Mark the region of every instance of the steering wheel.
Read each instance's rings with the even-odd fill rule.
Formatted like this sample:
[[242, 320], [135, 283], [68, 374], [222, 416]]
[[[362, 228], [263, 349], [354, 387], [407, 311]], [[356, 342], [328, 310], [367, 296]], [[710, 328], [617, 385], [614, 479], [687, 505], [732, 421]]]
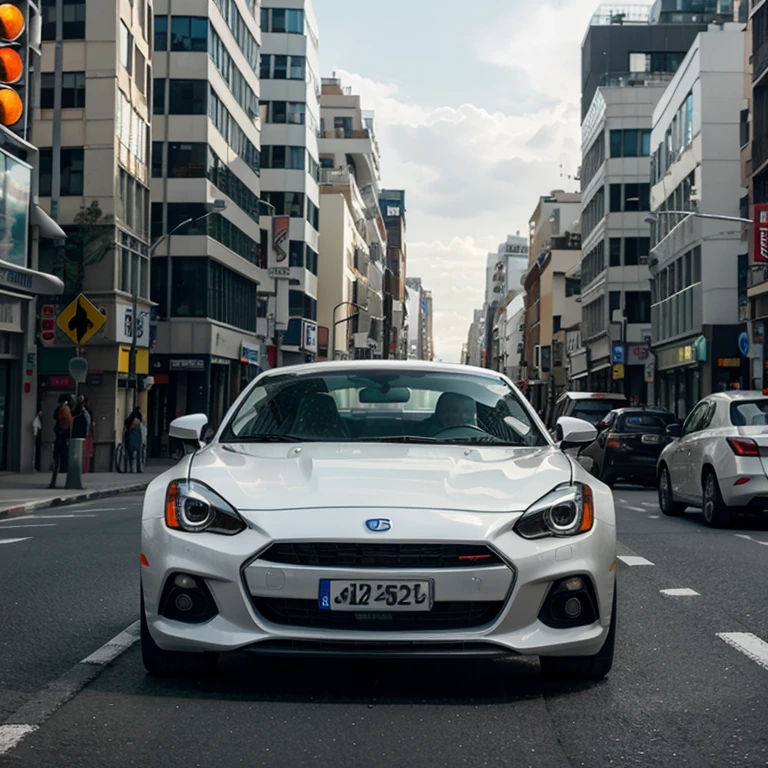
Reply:
[[[484, 435], [488, 434], [483, 429], [475, 425], [469, 424], [462, 424], [464, 425], [459, 425], [442, 428], [433, 434], [433, 437], [437, 437], [444, 434], [444, 433], [451, 432], [458, 430], [464, 430], [468, 429], [476, 431], [481, 433]], [[464, 435], [452, 435], [455, 437], [459, 437]]]

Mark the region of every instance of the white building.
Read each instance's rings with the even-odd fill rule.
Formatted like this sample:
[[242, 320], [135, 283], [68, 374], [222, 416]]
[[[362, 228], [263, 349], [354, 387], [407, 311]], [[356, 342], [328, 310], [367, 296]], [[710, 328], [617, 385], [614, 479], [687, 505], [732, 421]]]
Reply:
[[[152, 238], [156, 245], [152, 261], [152, 295], [159, 323], [151, 370], [156, 384], [150, 392], [153, 435], [167, 434], [167, 423], [179, 413], [205, 412], [216, 425], [240, 389], [266, 364], [269, 308], [264, 294], [275, 293], [267, 272], [267, 225], [262, 231], [259, 205], [260, 183], [259, 79], [257, 71], [261, 33], [254, 3], [247, 0], [198, 0], [194, 6], [159, 0], [155, 3], [153, 71]], [[223, 201], [226, 208], [213, 210], [213, 201]]]
[[[373, 113], [362, 110], [359, 96], [354, 94], [335, 78], [323, 78], [320, 105], [321, 132], [318, 143], [321, 172], [321, 224], [320, 259], [324, 271], [319, 282], [318, 315], [321, 327], [329, 327], [334, 349], [329, 350], [328, 357], [381, 358], [383, 353], [383, 295], [384, 272], [383, 255], [386, 251], [386, 233], [379, 207], [379, 149], [375, 138]], [[342, 225], [347, 233], [342, 246], [338, 234]], [[331, 239], [326, 243], [327, 231]]]
[[[289, 364], [312, 360], [318, 352], [317, 323], [317, 300], [318, 294], [320, 203], [319, 187], [320, 173], [317, 137], [319, 126], [320, 69], [318, 51], [318, 27], [311, 0], [265, 0], [261, 10], [262, 47], [260, 54], [262, 145], [261, 191], [275, 218], [274, 236], [277, 242], [286, 241], [285, 246], [277, 249], [277, 266], [285, 266], [284, 257], [288, 260], [290, 285], [288, 293], [289, 325], [282, 340], [282, 363]], [[287, 239], [282, 229], [288, 223]]]
[[656, 222], [652, 228], [653, 247], [651, 261], [654, 293], [652, 323], [660, 402], [683, 418], [701, 396], [749, 381], [747, 366], [739, 351], [738, 336], [745, 328], [742, 306], [745, 298], [748, 243], [742, 239], [742, 227], [726, 221], [668, 214], [663, 211], [687, 211], [735, 217], [740, 216], [740, 201], [747, 191], [742, 187], [739, 128], [741, 111], [748, 106], [744, 97], [744, 33], [742, 24], [728, 24], [700, 34], [656, 107], [653, 115], [651, 208]]
[[498, 319], [500, 344], [499, 355], [502, 365], [499, 370], [506, 375], [513, 381], [518, 381], [520, 377], [520, 362], [523, 353], [525, 310], [525, 296], [520, 293], [511, 299], [499, 313]]
[[[660, 73], [638, 73], [629, 78], [620, 78], [598, 89], [582, 126], [582, 244], [581, 281], [582, 337], [589, 360], [582, 373], [588, 373], [588, 388], [594, 391], [618, 390], [641, 402], [648, 402], [645, 363], [648, 359], [651, 316], [648, 263], [650, 250], [650, 227], [649, 223], [651, 127], [654, 109], [672, 75]], [[621, 362], [614, 349], [617, 345], [624, 361], [624, 379], [613, 380], [613, 362]]]

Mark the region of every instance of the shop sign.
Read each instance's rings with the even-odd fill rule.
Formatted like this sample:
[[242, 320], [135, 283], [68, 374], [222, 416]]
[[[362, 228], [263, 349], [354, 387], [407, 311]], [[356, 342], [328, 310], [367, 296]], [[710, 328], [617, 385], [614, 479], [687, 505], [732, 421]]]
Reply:
[[619, 363], [613, 365], [613, 380], [623, 380], [625, 376], [625, 369], [623, 364]]
[[301, 346], [302, 350], [308, 352], [317, 354], [318, 349], [317, 328], [317, 324], [313, 322], [304, 320], [302, 330], [302, 342]]
[[258, 366], [260, 358], [260, 347], [244, 342], [241, 342], [241, 346], [240, 363]]
[[623, 364], [625, 361], [625, 352], [623, 344], [614, 344], [612, 347], [612, 362], [615, 364]]
[[274, 267], [282, 264], [288, 260], [288, 246], [290, 218], [286, 216], [277, 216], [273, 218], [273, 241], [269, 266]]
[[754, 222], [754, 262], [759, 263], [768, 263], [768, 203], [763, 203], [754, 205], [754, 211], [755, 215]]
[[205, 369], [205, 361], [202, 359], [171, 359], [170, 364], [170, 369], [173, 370], [196, 371], [200, 371]]
[[739, 336], [738, 343], [740, 351], [743, 356], [748, 356], [750, 348], [749, 336], [746, 332], [742, 332]]
[[645, 363], [644, 374], [644, 379], [646, 383], [654, 383], [655, 379], [655, 358], [651, 358]]
[[719, 358], [717, 361], [717, 367], [724, 368], [736, 368], [740, 367], [741, 363], [740, 358]]
[[[123, 343], [132, 343], [133, 336], [133, 308], [129, 306], [117, 306], [116, 341]], [[139, 310], [138, 313], [138, 321], [136, 331], [136, 344], [140, 347], [149, 347], [150, 343], [150, 311]]]

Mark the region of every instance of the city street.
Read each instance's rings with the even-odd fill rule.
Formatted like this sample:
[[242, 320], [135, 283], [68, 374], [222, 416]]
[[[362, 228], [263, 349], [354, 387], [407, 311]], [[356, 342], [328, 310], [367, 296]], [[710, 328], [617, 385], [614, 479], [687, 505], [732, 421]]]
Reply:
[[[85, 504], [0, 523], [0, 563], [2, 631], [0, 642], [0, 723], [24, 724], [17, 713], [44, 706], [46, 686], [58, 679], [76, 680], [78, 667], [94, 679], [0, 759], [2, 766], [268, 766], [358, 768], [365, 766], [552, 766], [693, 766], [700, 768], [768, 765], [768, 600], [768, 520], [742, 519], [731, 531], [706, 529], [701, 515], [692, 511], [677, 520], [660, 516], [654, 491], [616, 487], [619, 551], [619, 628], [616, 663], [609, 679], [598, 684], [565, 683], [542, 680], [536, 660], [465, 662], [264, 661], [240, 655], [222, 659], [217, 677], [203, 681], [151, 679], [144, 674], [137, 642], [107, 666], [77, 664], [138, 620], [138, 564], [140, 495]], [[14, 732], [0, 725], [0, 753]]]

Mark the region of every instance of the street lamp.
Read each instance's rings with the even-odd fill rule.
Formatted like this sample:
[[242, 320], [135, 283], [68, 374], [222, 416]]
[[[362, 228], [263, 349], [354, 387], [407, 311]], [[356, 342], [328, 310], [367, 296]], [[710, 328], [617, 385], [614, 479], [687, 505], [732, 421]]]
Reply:
[[367, 308], [355, 302], [349, 301], [342, 301], [334, 307], [332, 314], [331, 338], [330, 340], [329, 351], [331, 355], [331, 360], [335, 360], [335, 344], [336, 326], [349, 321], [357, 315], [350, 315], [338, 321], [335, 320], [337, 311], [343, 306], [351, 306], [358, 310], [358, 314], [361, 311], [367, 311]]
[[[131, 252], [132, 260], [131, 268], [132, 278], [132, 319], [131, 348], [129, 366], [129, 382], [133, 382], [133, 411], [136, 407], [138, 386], [136, 371], [137, 340], [138, 318], [138, 264], [139, 254]], [[214, 213], [219, 213], [225, 210], [228, 205], [224, 199], [216, 199], [211, 203], [205, 205], [210, 209], [200, 217], [191, 217], [181, 222], [168, 233], [161, 236], [151, 245], [149, 252], [150, 265], [151, 259], [159, 246], [182, 228], [192, 223], [202, 221]], [[171, 289], [171, 260], [169, 251], [167, 270], [167, 316], [170, 317]]]

